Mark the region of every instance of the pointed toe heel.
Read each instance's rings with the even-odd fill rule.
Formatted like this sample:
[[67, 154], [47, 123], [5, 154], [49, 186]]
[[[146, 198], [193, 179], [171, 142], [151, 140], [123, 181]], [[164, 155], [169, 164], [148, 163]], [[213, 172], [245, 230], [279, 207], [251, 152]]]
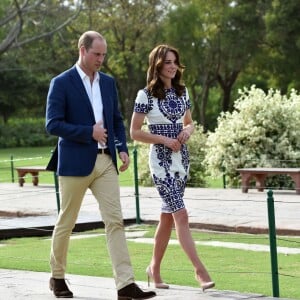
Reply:
[[207, 283], [202, 283], [201, 286], [203, 292], [208, 289], [210, 289], [214, 287], [215, 285], [215, 283], [213, 282], [205, 282]]
[[169, 289], [169, 285], [165, 283], [161, 282], [160, 283], [154, 282], [154, 278], [150, 267], [149, 265], [146, 269], [146, 273], [148, 278], [148, 288], [150, 285], [150, 281], [153, 281], [155, 286], [155, 288], [160, 289]]

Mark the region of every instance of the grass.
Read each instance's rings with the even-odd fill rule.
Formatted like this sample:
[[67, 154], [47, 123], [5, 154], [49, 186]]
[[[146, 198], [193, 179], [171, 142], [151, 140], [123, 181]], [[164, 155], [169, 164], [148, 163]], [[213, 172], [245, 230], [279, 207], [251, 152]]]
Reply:
[[[7, 182], [11, 182], [14, 178], [14, 182], [17, 182], [17, 173], [14, 169], [13, 171], [11, 161], [13, 159], [13, 167], [22, 166], [31, 166], [35, 165], [46, 166], [51, 156], [51, 152], [53, 149], [53, 147], [31, 147], [29, 148], [18, 148], [0, 149], [0, 183]], [[119, 175], [120, 186], [134, 186], [134, 177], [132, 148], [129, 151], [131, 162], [129, 168], [124, 172], [120, 172]], [[54, 184], [53, 174], [50, 172], [44, 172], [39, 174], [39, 184]], [[207, 180], [208, 182], [207, 187], [212, 188], [223, 188], [222, 178], [218, 179], [214, 179], [208, 178]]]
[[[13, 167], [22, 166], [31, 166], [35, 165], [46, 166], [51, 156], [52, 147], [34, 147], [32, 148], [20, 148], [0, 149], [0, 182], [12, 182], [12, 178], [14, 178], [14, 182], [17, 182], [17, 173], [14, 169], [12, 177], [12, 170], [11, 159], [13, 159]], [[132, 186], [134, 183], [133, 168], [133, 164], [130, 164], [130, 168], [124, 172], [120, 172], [119, 177], [121, 186]], [[39, 184], [54, 184], [53, 174], [50, 172], [44, 172], [39, 175]]]
[[[266, 252], [258, 252], [207, 246], [197, 245], [197, 249], [204, 263], [215, 281], [217, 290], [231, 290], [246, 293], [254, 293], [272, 296], [272, 282], [270, 262], [270, 254]], [[49, 264], [50, 238], [20, 238], [0, 241], [5, 246], [0, 248], [0, 268], [49, 272]], [[68, 273], [93, 276], [112, 277], [111, 266], [106, 247], [105, 235], [96, 236], [88, 238], [71, 240], [68, 257]], [[162, 273], [165, 282], [172, 284], [196, 287], [199, 286], [194, 277], [191, 264], [178, 245], [169, 245], [163, 262]], [[300, 299], [300, 254], [294, 255], [278, 254], [280, 297], [285, 298]], [[234, 234], [193, 231], [194, 241], [218, 241], [237, 242], [268, 245], [268, 237], [264, 235]], [[152, 245], [127, 241], [135, 274], [137, 280], [146, 281], [145, 269], [149, 262], [152, 251]], [[283, 237], [278, 239], [277, 246], [300, 248], [300, 238], [294, 237]], [[126, 228], [129, 230], [147, 230], [145, 237], [153, 237], [155, 226], [139, 225]], [[88, 233], [102, 234], [104, 230], [100, 229]], [[176, 238], [174, 231], [171, 238]]]

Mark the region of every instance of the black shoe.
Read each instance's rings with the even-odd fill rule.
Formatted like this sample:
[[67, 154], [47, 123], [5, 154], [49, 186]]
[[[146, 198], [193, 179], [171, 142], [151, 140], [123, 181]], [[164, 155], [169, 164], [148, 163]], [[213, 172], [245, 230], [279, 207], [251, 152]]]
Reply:
[[119, 290], [118, 291], [118, 300], [125, 300], [144, 299], [148, 299], [156, 296], [156, 293], [152, 291], [146, 292], [142, 291], [138, 286], [137, 284], [133, 283], [132, 283]]
[[57, 279], [52, 277], [50, 278], [49, 287], [52, 292], [53, 290], [54, 295], [58, 298], [73, 298], [73, 294], [68, 288], [68, 287], [65, 282], [65, 279]]

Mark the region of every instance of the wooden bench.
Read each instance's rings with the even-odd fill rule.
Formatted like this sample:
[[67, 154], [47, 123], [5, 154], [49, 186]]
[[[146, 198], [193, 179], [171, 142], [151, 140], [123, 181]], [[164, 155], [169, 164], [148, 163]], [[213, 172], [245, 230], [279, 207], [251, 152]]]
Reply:
[[48, 171], [45, 166], [24, 166], [22, 167], [17, 167], [15, 168], [18, 174], [18, 177], [19, 185], [22, 187], [25, 182], [25, 177], [28, 173], [32, 175], [32, 181], [34, 186], [37, 186], [39, 181], [39, 172], [41, 172]]
[[254, 178], [256, 182], [256, 187], [259, 191], [263, 191], [265, 187], [265, 180], [267, 176], [272, 175], [277, 175], [279, 174], [284, 175], [288, 175], [291, 177], [295, 184], [296, 193], [300, 195], [300, 168], [242, 168], [236, 170], [240, 172], [241, 177], [242, 191], [243, 193], [247, 193], [249, 188], [250, 188], [250, 181], [253, 177]]

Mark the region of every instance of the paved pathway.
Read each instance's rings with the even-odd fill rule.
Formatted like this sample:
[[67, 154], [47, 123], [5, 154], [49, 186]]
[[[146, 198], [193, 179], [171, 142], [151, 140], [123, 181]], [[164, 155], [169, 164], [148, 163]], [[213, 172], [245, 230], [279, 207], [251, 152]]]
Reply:
[[[0, 299], [7, 300], [51, 300], [55, 299], [47, 288], [50, 273], [9, 270], [0, 269], [0, 278], [1, 282], [0, 289]], [[215, 289], [203, 293], [199, 288], [195, 288], [183, 286], [172, 285], [169, 290], [162, 290], [156, 289], [157, 297], [152, 299], [159, 300], [226, 300], [242, 299], [255, 300], [275, 300], [275, 298], [267, 297], [257, 294], [243, 294], [232, 291], [219, 291]], [[76, 299], [93, 300], [113, 300], [117, 299], [114, 282], [111, 278], [107, 278], [87, 276], [83, 276], [68, 274], [67, 277], [71, 284], [70, 287]], [[140, 287], [146, 290], [147, 286], [146, 282], [137, 281]]]
[[[243, 194], [240, 189], [217, 189], [187, 188], [185, 196], [191, 222], [193, 226], [204, 229], [223, 230], [254, 233], [267, 232], [268, 228], [267, 199], [267, 193], [250, 190], [248, 194]], [[49, 185], [34, 187], [25, 182], [23, 189], [16, 184], [0, 184], [0, 233], [18, 229], [24, 231], [34, 227], [54, 226], [57, 215], [56, 194], [53, 186]], [[0, 299], [11, 300], [29, 299], [34, 300], [41, 299], [45, 300], [54, 298], [47, 288], [49, 277], [49, 273], [9, 270], [2, 269], [0, 260]], [[276, 224], [277, 230], [281, 234], [300, 235], [300, 196], [293, 191], [274, 191]], [[116, 293], [113, 279], [73, 275], [66, 275], [70, 280], [72, 289], [77, 299], [100, 300], [116, 299]], [[252, 294], [243, 294], [232, 291], [220, 291], [216, 289], [202, 294], [200, 289], [175, 285], [169, 290], [157, 290], [158, 295], [155, 299], [191, 300], [214, 299], [224, 300], [231, 299], [259, 299], [266, 300], [275, 298]], [[139, 195], [140, 219], [147, 222], [157, 222], [160, 210], [160, 200], [154, 188], [140, 188]], [[90, 193], [87, 193], [82, 206], [77, 223], [81, 224], [97, 222], [101, 219], [96, 202]], [[137, 215], [135, 193], [134, 188], [129, 187], [121, 189], [122, 202], [124, 219], [129, 220], [135, 219]], [[147, 288], [146, 282], [138, 282], [143, 288]], [[10, 217], [3, 217], [3, 210], [6, 216], [10, 214]]]
[[[251, 190], [246, 194], [239, 189], [222, 189], [188, 188], [185, 195], [185, 201], [189, 214], [190, 222], [199, 228], [208, 229], [258, 233], [268, 231], [267, 192], [259, 192], [255, 190]], [[0, 212], [0, 231], [10, 228], [44, 226], [53, 226], [57, 216], [56, 194], [53, 186], [48, 185], [35, 187], [26, 182], [23, 188], [19, 187], [15, 184], [0, 184], [0, 211], [3, 210], [15, 213], [29, 215], [25, 218], [1, 218]], [[300, 235], [300, 196], [293, 191], [274, 191], [276, 227], [278, 233]], [[160, 213], [160, 200], [155, 188], [139, 188], [139, 196], [140, 218], [144, 221], [157, 221]], [[97, 204], [90, 192], [88, 192], [83, 202], [77, 223], [94, 222], [101, 220]], [[135, 191], [133, 187], [121, 188], [121, 197], [124, 219], [135, 219], [137, 215]]]

